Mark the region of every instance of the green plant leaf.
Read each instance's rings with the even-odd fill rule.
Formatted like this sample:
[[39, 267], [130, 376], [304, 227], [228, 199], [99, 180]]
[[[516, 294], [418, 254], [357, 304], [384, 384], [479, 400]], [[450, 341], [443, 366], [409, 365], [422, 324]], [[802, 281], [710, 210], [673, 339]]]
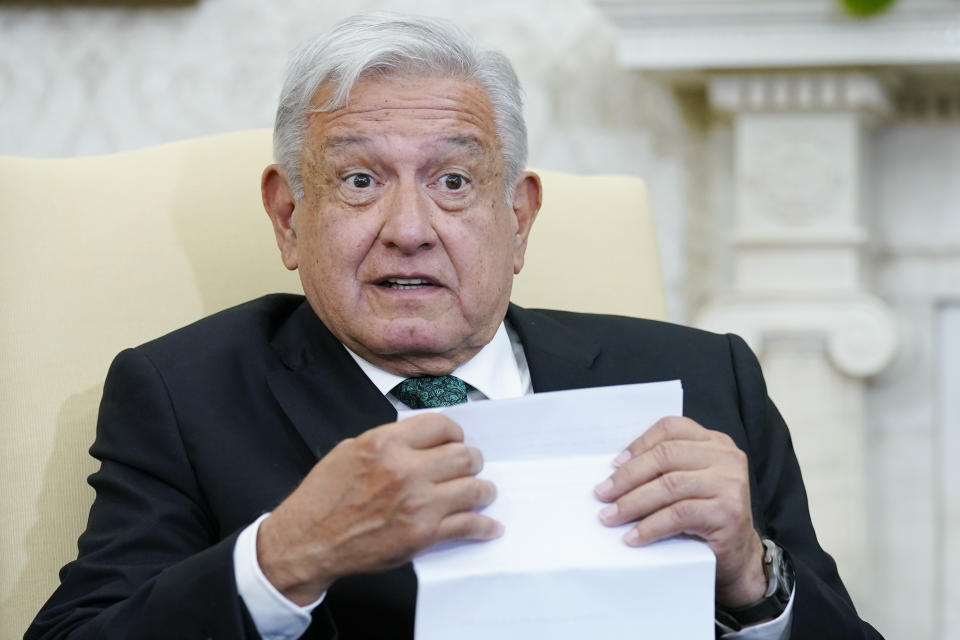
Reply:
[[870, 16], [881, 12], [889, 8], [895, 0], [840, 0], [844, 8], [850, 13], [857, 16]]

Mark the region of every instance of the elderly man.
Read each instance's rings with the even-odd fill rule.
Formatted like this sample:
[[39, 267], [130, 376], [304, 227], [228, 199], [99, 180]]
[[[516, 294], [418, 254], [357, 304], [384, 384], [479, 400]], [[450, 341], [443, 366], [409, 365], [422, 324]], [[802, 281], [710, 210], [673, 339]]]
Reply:
[[275, 131], [276, 164], [264, 170], [261, 189], [285, 266], [299, 270], [306, 297], [272, 295], [228, 310], [117, 357], [108, 376], [93, 453], [103, 464], [91, 480], [97, 494], [77, 560], [64, 567], [61, 586], [38, 616], [27, 638], [330, 638], [408, 637], [412, 634], [416, 583], [409, 561], [419, 551], [448, 539], [487, 540], [501, 535], [504, 526], [478, 511], [495, 499], [495, 486], [479, 477], [482, 453], [463, 444], [460, 427], [438, 413], [396, 421], [397, 409], [517, 396], [540, 391], [679, 378], [685, 386], [685, 417], [666, 417], [626, 448], [609, 478], [598, 478], [595, 494], [608, 504], [598, 515], [608, 526], [635, 522], [623, 540], [634, 547], [681, 532], [703, 538], [715, 552], [718, 634], [739, 638], [879, 637], [857, 616], [829, 557], [820, 549], [810, 523], [802, 482], [785, 426], [766, 396], [758, 365], [741, 340], [648, 321], [520, 309], [509, 304], [512, 277], [521, 270], [529, 232], [539, 208], [541, 187], [537, 175], [524, 171], [526, 145], [517, 78], [502, 55], [477, 51], [457, 29], [440, 21], [364, 15], [346, 21], [300, 49], [292, 62], [281, 96]]

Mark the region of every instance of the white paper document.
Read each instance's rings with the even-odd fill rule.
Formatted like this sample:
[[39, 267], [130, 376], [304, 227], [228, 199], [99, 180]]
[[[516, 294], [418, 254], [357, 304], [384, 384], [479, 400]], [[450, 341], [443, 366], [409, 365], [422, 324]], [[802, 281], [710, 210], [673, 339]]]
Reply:
[[482, 451], [486, 463], [480, 476], [494, 481], [499, 492], [496, 501], [482, 512], [504, 523], [505, 534], [495, 541], [454, 543], [433, 547], [414, 560], [418, 586], [415, 632], [417, 640], [467, 640], [648, 638], [693, 640], [714, 638], [713, 614], [715, 559], [706, 543], [687, 538], [675, 538], [639, 548], [628, 547], [621, 538], [630, 525], [610, 529], [599, 522], [598, 513], [604, 505], [593, 494], [593, 487], [612, 472], [611, 460], [660, 417], [682, 413], [682, 388], [678, 381], [535, 394], [508, 400], [473, 402], [442, 410], [463, 427], [466, 442]]

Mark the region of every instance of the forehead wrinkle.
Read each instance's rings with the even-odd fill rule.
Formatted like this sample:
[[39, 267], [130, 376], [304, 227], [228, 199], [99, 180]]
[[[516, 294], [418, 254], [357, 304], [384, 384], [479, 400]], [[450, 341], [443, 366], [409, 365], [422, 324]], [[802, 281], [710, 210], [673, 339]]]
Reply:
[[[489, 146], [476, 136], [468, 134], [452, 134], [436, 140], [426, 140], [419, 146], [430, 149], [435, 149], [444, 155], [461, 152], [478, 156], [489, 150]], [[332, 154], [349, 153], [353, 148], [372, 149], [377, 147], [379, 141], [372, 137], [360, 135], [334, 135], [324, 140], [323, 152]], [[383, 144], [389, 145], [389, 134], [383, 138]]]
[[393, 100], [384, 100], [382, 104], [363, 106], [355, 106], [349, 105], [333, 111], [314, 111], [314, 113], [326, 113], [338, 117], [346, 115], [360, 115], [378, 111], [426, 111], [455, 112], [466, 113], [462, 100], [450, 98], [445, 101], [451, 102], [450, 106], [433, 104], [427, 106], [412, 100], [413, 104], [398, 104]]
[[[465, 123], [482, 131], [496, 132], [495, 126], [492, 120], [471, 112], [462, 108], [412, 107], [380, 106], [375, 108], [359, 109], [345, 109], [339, 112], [312, 113], [313, 118], [320, 118], [307, 125], [311, 128], [318, 127], [329, 130], [341, 128], [351, 130], [363, 124], [396, 122], [398, 124], [405, 122], [449, 120]], [[348, 118], [358, 118], [357, 122], [343, 122]]]
[[[356, 101], [351, 100], [341, 107], [330, 111], [316, 107], [308, 110], [308, 119], [321, 118], [328, 126], [345, 117], [355, 116], [366, 119], [377, 120], [389, 119], [391, 112], [423, 112], [417, 116], [427, 119], [441, 119], [454, 114], [473, 122], [482, 128], [493, 123], [494, 113], [491, 105], [485, 94], [479, 95], [463, 95], [459, 90], [449, 94], [429, 97], [425, 99], [421, 96], [414, 97], [394, 94], [381, 98], [373, 104], [362, 100]], [[376, 112], [387, 112], [381, 117], [369, 117]]]
[[325, 139], [325, 145], [328, 149], [335, 150], [356, 146], [367, 146], [371, 141], [367, 136], [332, 136]]

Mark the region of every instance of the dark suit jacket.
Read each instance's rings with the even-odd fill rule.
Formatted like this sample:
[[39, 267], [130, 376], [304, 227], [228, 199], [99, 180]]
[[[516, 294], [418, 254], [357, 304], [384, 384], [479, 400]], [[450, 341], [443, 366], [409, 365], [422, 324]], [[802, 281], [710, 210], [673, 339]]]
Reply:
[[[118, 356], [108, 374], [92, 453], [103, 465], [89, 480], [97, 493], [85, 533], [79, 539], [79, 558], [61, 570], [61, 584], [27, 632], [26, 638], [234, 639], [258, 637], [236, 588], [231, 556], [237, 532], [283, 500], [321, 457], [342, 439], [395, 419], [396, 413], [300, 296], [273, 295], [225, 311]], [[818, 544], [810, 521], [804, 488], [787, 429], [767, 395], [759, 366], [747, 346], [736, 336], [721, 336], [669, 324], [626, 318], [512, 308], [507, 317], [523, 342], [535, 392], [672, 379], [683, 380], [685, 414], [707, 427], [727, 433], [749, 455], [754, 516], [757, 528], [789, 551], [798, 570], [792, 639], [873, 638], [880, 636], [859, 619], [829, 557]], [[417, 581], [409, 565], [386, 573], [342, 579], [333, 585], [304, 637], [342, 639], [411, 637]]]

